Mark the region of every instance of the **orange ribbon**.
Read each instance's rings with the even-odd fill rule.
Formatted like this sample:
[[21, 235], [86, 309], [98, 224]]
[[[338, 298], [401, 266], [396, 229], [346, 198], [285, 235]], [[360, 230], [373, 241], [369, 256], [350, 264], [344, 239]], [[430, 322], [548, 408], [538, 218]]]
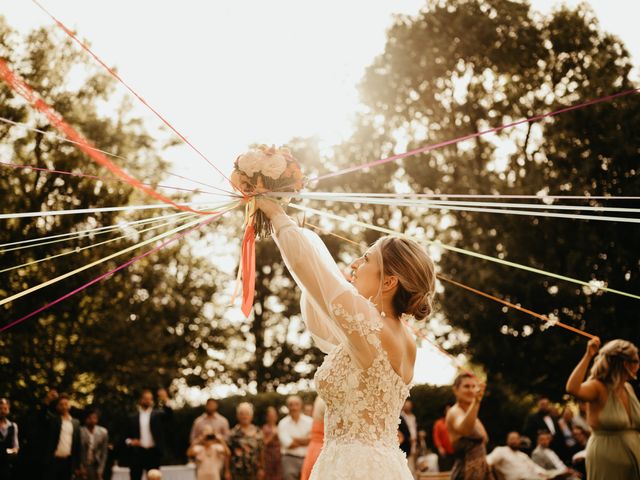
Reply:
[[[459, 287], [476, 294], [492, 300], [496, 302], [530, 315], [551, 325], [557, 326], [589, 338], [595, 338], [595, 336], [589, 333], [562, 322], [553, 320], [547, 316], [533, 311], [508, 301], [453, 280], [446, 277], [440, 274], [436, 274], [438, 279]], [[355, 245], [360, 246], [360, 244], [352, 240], [329, 231], [327, 231], [317, 226], [307, 223], [311, 227], [324, 232], [335, 237]]]
[[246, 226], [242, 243], [241, 271], [242, 277], [243, 299], [241, 309], [244, 315], [248, 318], [253, 307], [255, 292], [256, 270], [255, 232], [253, 223], [251, 222]]
[[241, 284], [242, 286], [242, 302], [241, 309], [244, 315], [248, 318], [252, 310], [255, 294], [256, 270], [255, 235], [254, 219], [255, 209], [255, 197], [250, 197], [244, 194], [245, 208], [245, 219], [244, 223], [245, 229], [241, 246], [241, 254], [235, 286], [229, 304], [231, 306], [235, 303]]

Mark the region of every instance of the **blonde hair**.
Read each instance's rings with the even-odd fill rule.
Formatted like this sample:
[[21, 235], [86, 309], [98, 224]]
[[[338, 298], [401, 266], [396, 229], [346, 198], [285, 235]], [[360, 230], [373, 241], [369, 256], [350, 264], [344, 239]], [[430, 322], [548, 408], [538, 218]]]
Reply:
[[386, 236], [379, 239], [374, 244], [379, 247], [383, 275], [390, 275], [398, 278], [398, 288], [392, 300], [395, 315], [407, 314], [412, 315], [418, 320], [422, 320], [429, 316], [433, 309], [433, 299], [435, 291], [435, 265], [424, 249], [415, 241], [402, 237]]
[[638, 351], [637, 347], [627, 340], [617, 339], [608, 342], [601, 348], [595, 359], [591, 369], [589, 379], [595, 379], [600, 381], [606, 385], [616, 388], [620, 386], [625, 380], [628, 374], [624, 361], [629, 362], [637, 361], [638, 357]]

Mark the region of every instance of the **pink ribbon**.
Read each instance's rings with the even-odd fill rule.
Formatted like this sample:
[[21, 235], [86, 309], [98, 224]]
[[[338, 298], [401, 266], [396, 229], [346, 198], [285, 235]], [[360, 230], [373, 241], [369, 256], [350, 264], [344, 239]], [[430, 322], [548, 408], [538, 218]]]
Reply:
[[448, 140], [435, 144], [429, 145], [391, 156], [386, 158], [380, 159], [319, 176], [308, 180], [307, 183], [318, 181], [328, 178], [333, 177], [398, 160], [411, 156], [426, 152], [492, 133], [496, 133], [502, 130], [523, 124], [537, 121], [563, 113], [600, 103], [610, 101], [616, 98], [640, 92], [640, 88], [635, 88], [595, 99], [579, 104], [520, 120], [482, 131]]

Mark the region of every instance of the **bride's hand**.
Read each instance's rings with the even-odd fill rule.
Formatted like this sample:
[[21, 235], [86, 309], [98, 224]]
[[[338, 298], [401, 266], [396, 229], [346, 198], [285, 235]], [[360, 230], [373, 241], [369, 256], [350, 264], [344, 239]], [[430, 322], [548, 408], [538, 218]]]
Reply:
[[263, 196], [256, 196], [256, 208], [261, 210], [270, 220], [275, 216], [280, 213], [285, 213], [282, 207], [276, 200], [269, 197]]

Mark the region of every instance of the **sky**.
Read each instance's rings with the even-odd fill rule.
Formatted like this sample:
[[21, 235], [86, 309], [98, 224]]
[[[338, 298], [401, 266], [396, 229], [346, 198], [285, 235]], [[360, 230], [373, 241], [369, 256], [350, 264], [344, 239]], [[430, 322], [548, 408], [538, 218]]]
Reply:
[[[424, 5], [424, 0], [326, 0], [313, 2], [297, 0], [172, 1], [142, 0], [40, 0], [44, 6], [91, 44], [94, 51], [110, 65], [116, 66], [121, 76], [225, 173], [229, 173], [234, 159], [252, 143], [284, 144], [293, 137], [318, 137], [327, 148], [350, 136], [355, 112], [360, 108], [357, 86], [367, 66], [384, 49], [386, 29], [391, 25], [393, 13], [415, 14]], [[591, 0], [590, 4], [604, 29], [619, 36], [631, 52], [635, 65], [640, 64], [640, 30], [637, 26], [640, 4], [637, 0]], [[12, 27], [22, 33], [52, 22], [35, 4], [28, 0], [4, 0], [0, 12]], [[426, 347], [419, 350], [415, 383], [448, 383], [455, 371], [446, 359]], [[170, 152], [170, 159], [182, 175], [223, 186], [221, 178], [207, 163], [184, 146]], [[151, 129], [161, 123], [135, 101], [136, 114], [143, 117]], [[532, 0], [533, 7], [545, 13], [561, 4], [553, 0]], [[194, 186], [171, 179], [173, 185]], [[580, 2], [571, 0], [564, 3], [573, 6]]]

